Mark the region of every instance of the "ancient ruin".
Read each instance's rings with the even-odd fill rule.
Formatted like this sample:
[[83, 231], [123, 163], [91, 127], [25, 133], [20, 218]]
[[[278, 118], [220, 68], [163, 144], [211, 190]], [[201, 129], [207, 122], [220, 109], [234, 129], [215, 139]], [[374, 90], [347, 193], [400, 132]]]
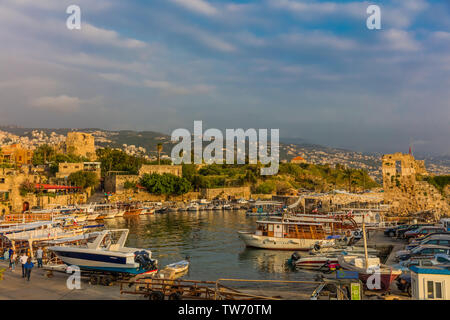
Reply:
[[422, 178], [432, 175], [426, 170], [424, 161], [419, 160], [415, 160], [411, 154], [396, 153], [383, 155], [382, 162], [383, 185], [384, 191], [384, 202], [391, 204], [392, 212], [400, 215], [404, 215], [421, 212], [432, 212], [437, 215], [446, 214], [449, 210], [450, 206], [448, 197], [426, 181]]

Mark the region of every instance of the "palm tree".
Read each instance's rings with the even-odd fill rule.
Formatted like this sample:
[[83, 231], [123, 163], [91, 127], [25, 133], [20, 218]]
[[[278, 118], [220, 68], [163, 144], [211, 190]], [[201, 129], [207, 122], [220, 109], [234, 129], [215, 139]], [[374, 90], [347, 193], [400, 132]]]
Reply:
[[343, 173], [344, 179], [348, 179], [349, 187], [349, 192], [351, 192], [352, 180], [352, 178], [353, 170], [349, 168], [345, 168], [343, 171]]
[[158, 143], [157, 145], [158, 159], [158, 165], [160, 165], [160, 159], [161, 153], [163, 149], [163, 145], [162, 143]]

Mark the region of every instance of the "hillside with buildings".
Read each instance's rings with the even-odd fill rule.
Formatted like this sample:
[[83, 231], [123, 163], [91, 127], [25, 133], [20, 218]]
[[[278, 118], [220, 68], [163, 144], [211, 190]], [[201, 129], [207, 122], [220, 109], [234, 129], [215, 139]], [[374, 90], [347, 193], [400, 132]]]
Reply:
[[[366, 170], [372, 178], [381, 183], [382, 179], [381, 160], [382, 154], [374, 153], [365, 153], [305, 143], [284, 143], [281, 139], [280, 146], [280, 162], [288, 163], [294, 158], [300, 156], [309, 163], [316, 164], [328, 164], [333, 166], [338, 164], [352, 168]], [[158, 144], [162, 145], [161, 159], [169, 159], [174, 143], [170, 141], [170, 136], [160, 133], [149, 131], [140, 132], [134, 131], [112, 131], [97, 129], [76, 129], [76, 131], [90, 133], [95, 139], [95, 148], [104, 147], [118, 148], [130, 155], [141, 156], [151, 161], [155, 161], [158, 155], [157, 148]], [[13, 127], [0, 127], [0, 145], [22, 144], [26, 149], [33, 150], [42, 144], [59, 145], [64, 141], [66, 136], [73, 129], [36, 129]], [[441, 156], [424, 158], [427, 170], [438, 175], [450, 174], [450, 157]]]

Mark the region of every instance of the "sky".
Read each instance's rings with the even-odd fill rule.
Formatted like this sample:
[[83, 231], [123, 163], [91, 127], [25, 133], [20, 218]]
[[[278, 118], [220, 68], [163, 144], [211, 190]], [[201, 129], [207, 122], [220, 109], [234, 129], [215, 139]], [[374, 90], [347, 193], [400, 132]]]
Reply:
[[[257, 1], [185, 0], [1, 0], [0, 8], [0, 124], [13, 124], [25, 127], [126, 129], [155, 131], [169, 134], [177, 128], [186, 128], [193, 132], [193, 120], [202, 120], [204, 128], [263, 128], [280, 130], [280, 137], [299, 138], [309, 142], [367, 152], [407, 152], [411, 142], [416, 153], [433, 155], [450, 154], [450, 0], [382, 0], [375, 1], [347, 0], [261, 0]], [[381, 7], [381, 30], [370, 30], [366, 28], [367, 8], [372, 3]], [[74, 4], [81, 8], [81, 30], [70, 30], [66, 27], [67, 7]]]

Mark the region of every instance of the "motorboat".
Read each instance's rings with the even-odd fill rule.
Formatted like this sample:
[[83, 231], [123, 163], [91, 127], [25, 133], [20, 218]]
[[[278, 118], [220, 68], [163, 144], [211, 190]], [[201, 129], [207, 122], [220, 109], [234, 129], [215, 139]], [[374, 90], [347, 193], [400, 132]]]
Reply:
[[143, 206], [142, 209], [141, 213], [139, 214], [144, 215], [151, 215], [155, 213], [155, 209], [153, 207], [147, 206]]
[[81, 246], [54, 246], [47, 248], [55, 253], [58, 258], [68, 265], [78, 265], [82, 270], [99, 271], [115, 273], [137, 274], [148, 273], [153, 273], [157, 271], [157, 260], [152, 260], [152, 251], [142, 249], [125, 247], [125, 243], [127, 239], [129, 231], [128, 229], [114, 229], [110, 230], [105, 230], [99, 233], [99, 235], [92, 240]]
[[187, 207], [187, 211], [198, 211], [199, 209], [199, 205], [196, 203], [192, 203]]
[[[287, 263], [298, 268], [307, 269], [317, 270], [322, 271], [330, 271], [330, 267], [335, 269], [340, 268], [338, 257], [342, 255], [347, 253], [334, 252], [321, 255], [302, 255], [297, 252], [294, 252], [291, 257]], [[364, 257], [364, 252], [359, 253], [353, 255]], [[375, 257], [374, 255], [369, 257]]]

